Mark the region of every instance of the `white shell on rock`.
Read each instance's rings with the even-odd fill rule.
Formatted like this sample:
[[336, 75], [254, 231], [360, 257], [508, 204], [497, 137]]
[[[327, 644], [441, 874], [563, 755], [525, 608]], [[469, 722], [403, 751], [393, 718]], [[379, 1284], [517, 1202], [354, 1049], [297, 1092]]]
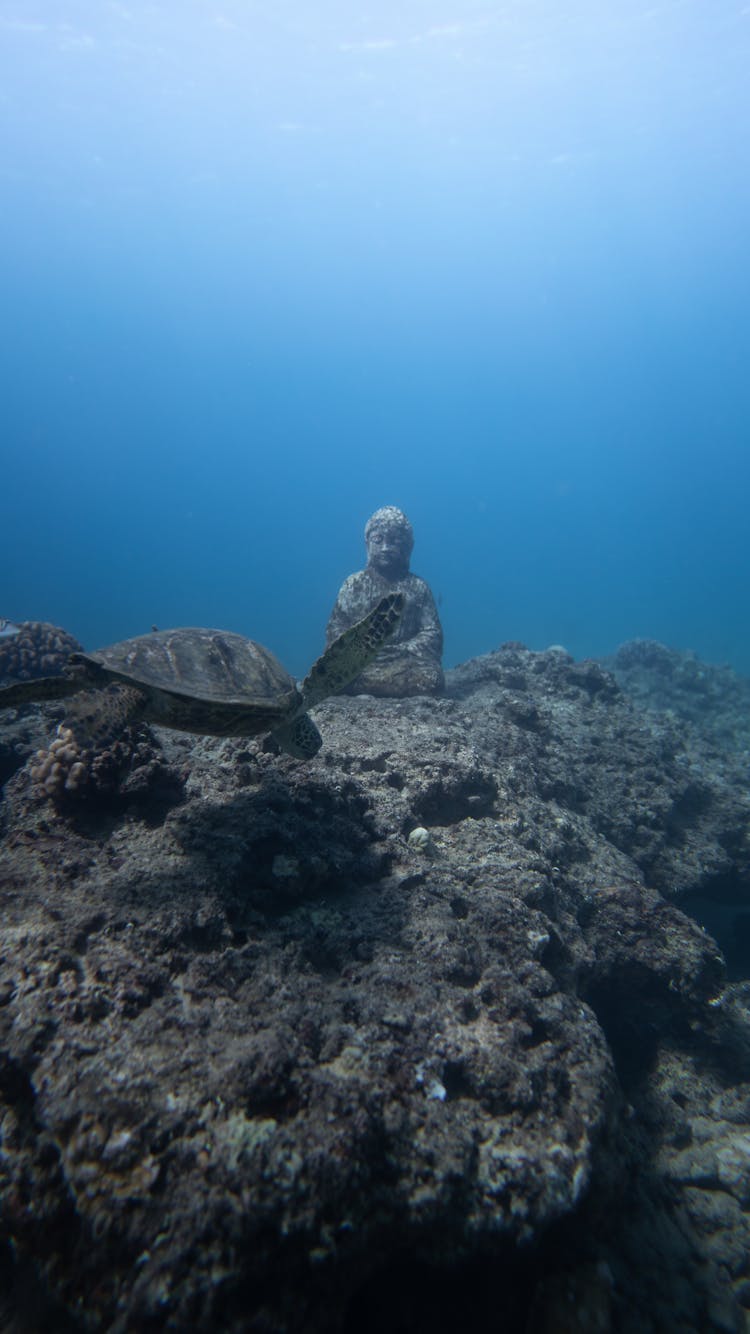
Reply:
[[434, 851], [434, 843], [430, 832], [424, 827], [418, 826], [411, 831], [408, 837], [408, 844], [413, 850], [421, 852], [429, 853]]

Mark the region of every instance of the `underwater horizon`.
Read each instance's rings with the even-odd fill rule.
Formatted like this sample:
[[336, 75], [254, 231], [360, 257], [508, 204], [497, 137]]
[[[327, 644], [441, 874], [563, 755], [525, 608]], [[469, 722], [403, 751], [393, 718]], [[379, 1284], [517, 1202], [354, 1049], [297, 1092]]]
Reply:
[[379, 505], [399, 504], [415, 526], [414, 570], [428, 580], [440, 605], [447, 667], [513, 639], [536, 649], [560, 643], [577, 657], [608, 654], [630, 637], [653, 638], [750, 675], [749, 575], [750, 236], [750, 4], [620, 3], [399, 1], [372, 8], [335, 1], [187, 0], [181, 5], [0, 0], [3, 441], [0, 616], [54, 621], [91, 648], [159, 626], [206, 624], [241, 631], [267, 644], [300, 676], [318, 653], [341, 580], [364, 563], [363, 523]]

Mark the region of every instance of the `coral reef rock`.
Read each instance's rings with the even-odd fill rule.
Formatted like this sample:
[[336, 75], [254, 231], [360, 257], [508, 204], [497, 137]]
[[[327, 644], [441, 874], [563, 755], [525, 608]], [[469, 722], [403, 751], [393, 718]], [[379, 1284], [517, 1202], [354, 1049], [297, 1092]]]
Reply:
[[[669, 706], [648, 709], [599, 664], [511, 644], [448, 673], [446, 696], [400, 700], [338, 697], [320, 707], [327, 744], [306, 766], [246, 741], [197, 740], [159, 729], [132, 737], [103, 801], [94, 757], [80, 758], [64, 734], [52, 761], [37, 757], [39, 710], [12, 720], [2, 805], [0, 999], [0, 1324], [12, 1334], [45, 1330], [321, 1334], [466, 1330], [526, 1334], [588, 1330], [664, 1334], [747, 1331], [750, 1282], [750, 952], [737, 946], [737, 921], [749, 896], [750, 812], [743, 752], [719, 750], [713, 731]], [[730, 981], [720, 946], [734, 942]], [[714, 909], [718, 943], [701, 922]]]

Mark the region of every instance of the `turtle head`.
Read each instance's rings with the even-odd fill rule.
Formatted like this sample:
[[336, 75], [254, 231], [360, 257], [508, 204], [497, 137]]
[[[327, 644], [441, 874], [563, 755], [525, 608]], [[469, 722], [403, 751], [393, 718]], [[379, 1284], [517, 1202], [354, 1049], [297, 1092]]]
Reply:
[[275, 728], [271, 734], [282, 750], [298, 759], [312, 759], [322, 746], [322, 737], [317, 727], [307, 713], [301, 712]]

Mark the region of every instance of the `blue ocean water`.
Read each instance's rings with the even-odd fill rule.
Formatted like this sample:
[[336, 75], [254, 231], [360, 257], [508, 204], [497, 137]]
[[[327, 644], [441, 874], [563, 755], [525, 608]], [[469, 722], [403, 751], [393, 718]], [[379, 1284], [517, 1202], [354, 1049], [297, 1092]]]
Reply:
[[91, 647], [159, 626], [205, 623], [246, 632], [268, 644], [299, 674], [322, 648], [325, 622], [343, 577], [363, 564], [363, 522], [381, 504], [400, 504], [416, 527], [413, 568], [429, 580], [440, 603], [448, 666], [512, 638], [539, 648], [560, 642], [577, 656], [606, 653], [631, 636], [649, 636], [750, 673], [748, 504], [750, 493], [750, 6], [728, 0], [602, 4], [600, 0], [383, 0], [375, 7], [342, 0], [181, 0], [180, 5], [81, 0], [0, 0], [0, 150], [2, 469], [0, 616], [56, 621]]

